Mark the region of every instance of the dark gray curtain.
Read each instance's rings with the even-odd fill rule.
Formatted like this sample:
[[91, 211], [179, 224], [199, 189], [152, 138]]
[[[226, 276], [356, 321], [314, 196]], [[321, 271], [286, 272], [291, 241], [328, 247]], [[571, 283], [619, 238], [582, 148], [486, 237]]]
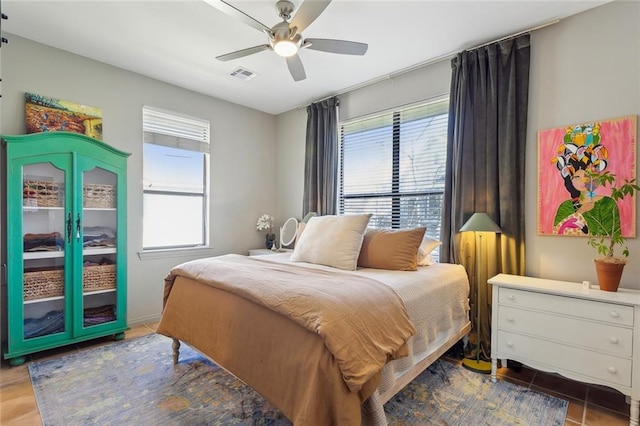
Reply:
[[310, 212], [316, 212], [321, 215], [336, 214], [338, 171], [338, 110], [339, 100], [335, 97], [312, 104], [307, 107], [307, 115], [306, 149], [303, 206], [303, 216]]
[[[498, 273], [524, 274], [525, 251], [524, 200], [525, 156], [530, 56], [530, 39], [529, 34], [461, 53], [452, 60], [452, 79], [451, 83], [447, 157], [442, 228], [442, 261], [463, 264], [467, 270], [472, 284], [470, 295], [472, 307], [471, 317], [474, 331], [477, 306], [481, 308], [481, 344], [483, 357], [488, 358], [490, 347], [491, 291], [485, 280]], [[483, 234], [482, 247], [477, 247], [478, 238], [472, 233], [459, 233], [459, 229], [474, 212], [486, 212], [503, 229], [501, 234]], [[482, 264], [476, 265], [477, 250], [481, 250]], [[477, 286], [480, 285], [480, 300], [476, 302]], [[475, 343], [477, 338], [472, 331], [471, 341]]]

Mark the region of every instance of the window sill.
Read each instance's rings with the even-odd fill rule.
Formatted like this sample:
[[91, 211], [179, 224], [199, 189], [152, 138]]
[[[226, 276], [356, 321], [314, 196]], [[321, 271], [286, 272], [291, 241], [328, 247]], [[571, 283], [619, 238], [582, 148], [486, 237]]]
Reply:
[[146, 250], [138, 251], [138, 257], [142, 260], [149, 260], [182, 257], [194, 257], [192, 256], [208, 257], [213, 256], [214, 252], [212, 247], [197, 247], [195, 248], [167, 249], [151, 250]]

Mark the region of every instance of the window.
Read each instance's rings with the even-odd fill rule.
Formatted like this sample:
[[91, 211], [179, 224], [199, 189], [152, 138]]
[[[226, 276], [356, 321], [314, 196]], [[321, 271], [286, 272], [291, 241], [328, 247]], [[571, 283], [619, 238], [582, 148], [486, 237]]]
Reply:
[[208, 203], [209, 133], [210, 127], [208, 121], [185, 116], [146, 106], [143, 109], [143, 228], [143, 250], [179, 248], [203, 247], [208, 245]]
[[440, 239], [440, 224], [444, 189], [448, 112], [448, 98], [417, 106], [401, 109], [340, 124], [340, 180], [338, 206], [340, 214], [373, 213], [369, 226], [375, 228], [411, 228], [426, 225], [428, 236]]

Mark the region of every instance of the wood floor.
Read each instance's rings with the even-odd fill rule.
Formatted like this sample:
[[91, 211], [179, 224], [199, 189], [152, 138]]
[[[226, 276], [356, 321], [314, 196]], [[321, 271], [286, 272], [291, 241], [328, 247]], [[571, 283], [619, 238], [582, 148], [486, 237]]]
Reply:
[[[566, 426], [587, 425], [625, 426], [629, 424], [628, 415], [629, 406], [625, 402], [624, 396], [618, 392], [604, 387], [587, 385], [557, 376], [523, 367], [519, 371], [503, 368], [498, 373], [501, 380], [506, 380], [527, 387], [561, 397], [569, 401], [569, 405]], [[10, 367], [3, 359], [0, 371], [0, 424], [4, 426], [16, 425], [23, 426], [42, 425], [26, 364], [16, 367]], [[105, 338], [40, 353], [28, 357], [28, 362], [58, 356], [112, 342], [112, 339]], [[130, 339], [154, 332], [157, 322], [133, 327], [125, 333], [125, 339]], [[449, 361], [459, 363], [459, 360], [448, 357]]]

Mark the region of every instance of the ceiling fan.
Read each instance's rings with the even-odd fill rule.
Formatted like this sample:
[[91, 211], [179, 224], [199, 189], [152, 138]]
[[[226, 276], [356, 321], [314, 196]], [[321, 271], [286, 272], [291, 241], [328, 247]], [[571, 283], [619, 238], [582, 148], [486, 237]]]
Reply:
[[294, 4], [287, 0], [281, 0], [276, 3], [276, 8], [278, 15], [283, 21], [270, 28], [223, 0], [204, 0], [209, 4], [230, 16], [235, 18], [264, 33], [268, 36], [269, 43], [248, 48], [217, 56], [216, 59], [223, 61], [233, 60], [266, 50], [271, 50], [285, 58], [289, 70], [295, 82], [306, 79], [305, 69], [298, 54], [299, 49], [304, 48], [326, 52], [353, 55], [364, 55], [369, 47], [366, 43], [332, 39], [303, 38], [302, 33], [327, 7], [331, 0], [307, 0], [302, 2], [293, 18]]

